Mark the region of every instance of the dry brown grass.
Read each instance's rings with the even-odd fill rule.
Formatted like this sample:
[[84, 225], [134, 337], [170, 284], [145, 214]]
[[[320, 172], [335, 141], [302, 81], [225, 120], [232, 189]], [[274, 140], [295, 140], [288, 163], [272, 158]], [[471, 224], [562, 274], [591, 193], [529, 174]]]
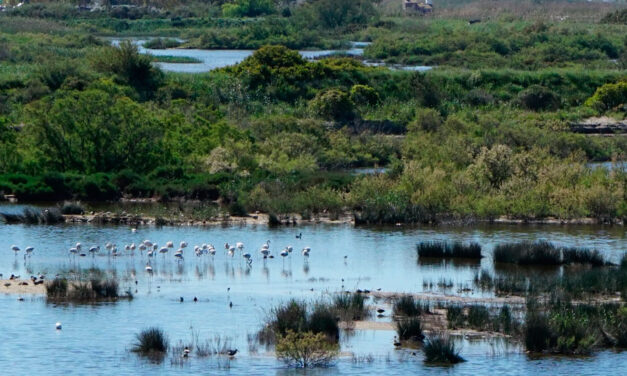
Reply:
[[[533, 0], [435, 0], [434, 5], [434, 13], [427, 17], [440, 18], [467, 19], [496, 20], [557, 21], [597, 22], [605, 15], [610, 12], [627, 6], [625, 3], [613, 3], [578, 1], [572, 2], [561, 0], [550, 1], [539, 4]], [[402, 14], [401, 0], [383, 0], [379, 7], [384, 15], [398, 15]]]

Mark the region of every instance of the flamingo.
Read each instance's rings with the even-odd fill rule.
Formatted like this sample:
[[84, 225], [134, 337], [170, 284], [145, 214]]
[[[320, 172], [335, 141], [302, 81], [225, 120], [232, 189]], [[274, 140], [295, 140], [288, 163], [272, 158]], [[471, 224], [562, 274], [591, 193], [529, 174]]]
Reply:
[[233, 249], [229, 249], [228, 252], [228, 256], [233, 257], [234, 255], [234, 247]]
[[169, 248], [174, 248], [173, 242], [172, 241], [169, 241], [166, 243], [166, 247]]
[[78, 242], [75, 244], [75, 248], [79, 251], [81, 251], [82, 244], [79, 242]]
[[181, 250], [182, 248], [186, 248], [188, 245], [188, 243], [184, 241], [182, 241], [181, 240], [180, 245]]
[[293, 247], [290, 245], [286, 247], [287, 250], [290, 254], [293, 250]]
[[242, 256], [246, 259], [248, 264], [252, 263], [252, 257], [250, 253], [244, 253]]
[[93, 255], [99, 251], [100, 250], [100, 246], [94, 246], [89, 249], [89, 252]]
[[179, 261], [182, 260], [183, 260], [183, 255], [182, 253], [178, 253], [178, 252], [174, 254], [174, 257], [178, 259]]
[[309, 257], [310, 250], [309, 247], [307, 247], [302, 250], [302, 255], [305, 257]]
[[76, 254], [80, 251], [75, 247], [71, 248], [69, 250], [70, 255], [71, 254]]
[[280, 257], [281, 256], [284, 258], [288, 256], [289, 254], [288, 250], [287, 249], [283, 249], [280, 253]]
[[165, 257], [165, 253], [169, 252], [168, 251], [168, 248], [166, 247], [162, 247], [159, 251], [159, 253], [163, 254]]
[[146, 272], [151, 273], [153, 272], [153, 269], [150, 264], [147, 264], [145, 267]]
[[34, 247], [30, 246], [26, 247], [25, 250], [26, 254], [30, 257], [30, 256], [34, 250]]
[[243, 242], [237, 242], [236, 245], [237, 248], [241, 250], [245, 247], [244, 246]]

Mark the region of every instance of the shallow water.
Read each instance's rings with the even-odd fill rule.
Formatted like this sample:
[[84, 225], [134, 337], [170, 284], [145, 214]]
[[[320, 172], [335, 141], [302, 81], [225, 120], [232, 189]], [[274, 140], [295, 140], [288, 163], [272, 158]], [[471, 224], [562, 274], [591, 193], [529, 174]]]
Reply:
[[[624, 228], [596, 226], [506, 226], [397, 228], [357, 228], [347, 225], [323, 225], [270, 229], [265, 226], [197, 227], [139, 227], [135, 233], [125, 226], [62, 225], [54, 226], [0, 225], [0, 273], [26, 276], [43, 272], [51, 275], [63, 269], [97, 267], [117, 275], [123, 289], [130, 288], [136, 296], [134, 300], [94, 305], [51, 305], [40, 297], [28, 297], [20, 303], [15, 295], [0, 294], [0, 369], [16, 374], [84, 374], [86, 370], [95, 374], [181, 374], [185, 373], [282, 374], [303, 373], [285, 367], [261, 347], [256, 351], [247, 345], [247, 335], [256, 333], [270, 307], [291, 298], [319, 299], [341, 290], [362, 289], [415, 292], [423, 290], [423, 281], [451, 280], [460, 284], [470, 284], [479, 267], [490, 269], [491, 259], [487, 257], [478, 265], [422, 265], [417, 262], [415, 247], [417, 241], [443, 239], [481, 242], [489, 257], [493, 245], [499, 242], [523, 239], [547, 239], [557, 243], [600, 248], [610, 260], [618, 261], [627, 245]], [[462, 354], [469, 361], [451, 368], [427, 367], [422, 364], [422, 352], [397, 351], [392, 348], [392, 331], [361, 330], [341, 337], [342, 351], [361, 357], [371, 354], [373, 359], [354, 361], [348, 356], [341, 357], [332, 369], [314, 371], [307, 374], [406, 374], [410, 372], [465, 374], [501, 373], [514, 375], [547, 372], [555, 374], [627, 374], [627, 353], [602, 352], [590, 358], [549, 358], [530, 360], [516, 347], [498, 343], [461, 341]], [[203, 339], [219, 335], [233, 337], [233, 346], [242, 352], [232, 361], [223, 358], [187, 359], [182, 366], [171, 364], [169, 355], [161, 365], [139, 360], [127, 352], [138, 330], [153, 325], [161, 326], [169, 335], [172, 343], [190, 340], [193, 330]], [[68, 249], [78, 241], [87, 247], [112, 241], [122, 250], [125, 244], [149, 239], [158, 243], [188, 241], [184, 261], [177, 263], [171, 253], [149, 260], [155, 272], [150, 275], [143, 270], [149, 258], [137, 251], [116, 258], [108, 256], [104, 249], [95, 257], [68, 257]], [[233, 259], [225, 255], [223, 244], [242, 241], [254, 260], [250, 267], [238, 253]], [[215, 258], [193, 256], [193, 245], [212, 242], [218, 251]], [[10, 251], [11, 244], [36, 247], [33, 256], [27, 259]], [[262, 260], [258, 250], [268, 239], [276, 259]], [[286, 260], [279, 259], [278, 252], [289, 243], [296, 249]], [[306, 260], [299, 252], [305, 246], [312, 246], [311, 256]], [[64, 330], [56, 331], [53, 324], [59, 320]], [[4, 206], [0, 211], [19, 210], [14, 206]], [[302, 239], [294, 238], [301, 231]]]
[[[149, 39], [137, 38], [125, 38], [138, 45], [140, 52], [157, 56], [191, 57], [199, 60], [201, 63], [169, 63], [159, 62], [155, 64], [165, 71], [185, 73], [201, 73], [228, 66], [234, 65], [242, 61], [253, 53], [255, 50], [214, 50], [192, 49], [150, 49], [142, 46]], [[311, 60], [336, 54], [341, 54], [353, 56], [362, 56], [364, 51], [363, 48], [369, 43], [363, 42], [352, 42], [351, 48], [342, 50], [304, 50], [298, 52], [305, 58]], [[425, 71], [431, 69], [431, 67], [423, 66], [406, 66], [397, 65], [389, 67], [396, 69], [420, 71]], [[364, 61], [364, 64], [374, 66], [385, 66], [385, 63]], [[112, 45], [118, 45], [122, 39], [111, 39]]]

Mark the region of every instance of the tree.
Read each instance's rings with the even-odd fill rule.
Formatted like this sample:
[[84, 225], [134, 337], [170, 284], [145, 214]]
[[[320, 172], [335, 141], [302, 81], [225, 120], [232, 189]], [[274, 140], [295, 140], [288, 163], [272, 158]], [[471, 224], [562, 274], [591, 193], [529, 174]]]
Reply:
[[112, 73], [125, 83], [133, 87], [137, 92], [142, 100], [149, 99], [153, 97], [157, 89], [162, 85], [163, 79], [163, 73], [157, 68], [153, 66], [150, 57], [140, 54], [137, 46], [129, 41], [122, 41], [119, 46], [110, 48], [95, 61], [95, 65], [100, 71]]
[[232, 2], [223, 4], [222, 9], [223, 15], [227, 17], [256, 17], [262, 15], [275, 13], [276, 9], [273, 0], [236, 0]]
[[161, 143], [163, 132], [156, 119], [138, 104], [126, 97], [115, 97], [101, 90], [92, 89], [81, 92], [70, 91], [61, 96], [35, 104], [29, 108], [30, 125], [25, 129], [32, 144], [37, 146], [37, 152], [30, 155], [44, 168], [59, 171], [74, 171], [84, 173], [106, 172], [129, 168], [136, 171], [150, 171], [167, 157], [162, 150]]
[[285, 336], [280, 337], [276, 346], [276, 353], [278, 358], [290, 364], [303, 368], [327, 366], [337, 357], [339, 350], [339, 345], [329, 342], [325, 334], [321, 332], [316, 334], [312, 332], [302, 332], [298, 333], [288, 330]]

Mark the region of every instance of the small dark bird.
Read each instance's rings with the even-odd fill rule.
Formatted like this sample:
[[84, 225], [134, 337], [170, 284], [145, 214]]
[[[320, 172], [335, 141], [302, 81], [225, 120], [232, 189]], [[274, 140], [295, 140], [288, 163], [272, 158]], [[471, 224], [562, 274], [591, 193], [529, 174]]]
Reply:
[[190, 350], [186, 345], [183, 351], [182, 356], [183, 358], [187, 358], [189, 356]]
[[229, 302], [229, 307], [232, 308], [233, 304], [232, 302]]
[[180, 302], [184, 302], [184, 298], [182, 297], [180, 297]]
[[138, 281], [136, 279], [135, 282], [136, 286], [138, 283]]
[[297, 239], [302, 239], [302, 232], [297, 235], [296, 236]]
[[384, 313], [386, 311], [384, 309], [380, 308], [376, 310], [378, 311], [377, 312], [380, 314]]
[[227, 354], [231, 357], [235, 356], [238, 351], [238, 349], [233, 349], [235, 350], [229, 350], [228, 349]]
[[197, 297], [194, 297], [193, 300], [195, 302], [199, 301], [198, 300]]
[[398, 348], [399, 347], [401, 346], [401, 342], [399, 340], [398, 342], [397, 336], [394, 336], [393, 342], [394, 346]]
[[230, 291], [230, 287], [227, 287], [227, 292]]

